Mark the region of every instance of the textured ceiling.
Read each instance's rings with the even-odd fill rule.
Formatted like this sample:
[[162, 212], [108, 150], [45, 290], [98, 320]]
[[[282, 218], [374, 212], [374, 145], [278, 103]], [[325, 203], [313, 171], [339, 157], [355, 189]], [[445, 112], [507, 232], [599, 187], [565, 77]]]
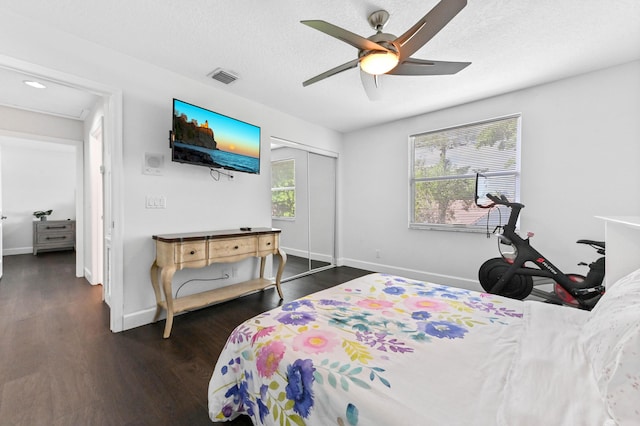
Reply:
[[[611, 66], [640, 58], [640, 0], [468, 0], [468, 6], [414, 56], [423, 59], [473, 62], [468, 68], [452, 76], [383, 76], [384, 99], [370, 102], [362, 88], [358, 70], [352, 69], [304, 88], [302, 82], [329, 69], [355, 58], [357, 49], [302, 24], [300, 20], [321, 19], [366, 37], [374, 33], [367, 23], [367, 16], [375, 10], [386, 9], [392, 15], [385, 31], [399, 36], [433, 7], [437, 0], [327, 0], [308, 2], [296, 0], [265, 1], [261, 0], [228, 1], [196, 0], [179, 1], [159, 0], [19, 0], [0, 0], [0, 8], [24, 16], [208, 84], [312, 122], [345, 132]], [[234, 72], [240, 79], [227, 87], [206, 76], [218, 67]], [[0, 103], [7, 103], [4, 87], [0, 86]]]

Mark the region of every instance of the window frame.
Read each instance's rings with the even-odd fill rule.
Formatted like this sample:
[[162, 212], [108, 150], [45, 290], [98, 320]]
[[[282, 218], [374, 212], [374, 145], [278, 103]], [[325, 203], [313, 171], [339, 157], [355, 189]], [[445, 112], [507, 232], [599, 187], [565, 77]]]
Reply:
[[408, 229], [425, 230], [433, 230], [450, 231], [474, 233], [486, 233], [487, 229], [485, 225], [446, 224], [432, 223], [419, 223], [415, 222], [415, 211], [416, 207], [415, 190], [416, 183], [423, 182], [453, 179], [475, 179], [476, 172], [459, 175], [433, 177], [415, 178], [415, 138], [424, 135], [448, 131], [473, 126], [479, 126], [485, 124], [514, 118], [517, 119], [516, 130], [515, 165], [514, 170], [508, 170], [489, 172], [481, 172], [485, 177], [513, 176], [515, 179], [514, 191], [515, 193], [514, 202], [519, 202], [520, 198], [521, 162], [521, 157], [522, 153], [521, 146], [522, 118], [522, 113], [515, 113], [507, 115], [477, 121], [410, 134], [408, 137], [409, 156], [408, 179], [409, 183], [408, 188], [409, 192]]
[[274, 191], [293, 191], [293, 203], [294, 211], [293, 216], [273, 216], [272, 214], [272, 219], [278, 220], [289, 221], [295, 221], [297, 212], [297, 190], [296, 167], [295, 158], [284, 158], [280, 159], [271, 161], [271, 167], [273, 168], [273, 163], [278, 163], [291, 162], [293, 171], [293, 186], [285, 187], [275, 187], [271, 186], [272, 201], [271, 203], [273, 206], [273, 195]]

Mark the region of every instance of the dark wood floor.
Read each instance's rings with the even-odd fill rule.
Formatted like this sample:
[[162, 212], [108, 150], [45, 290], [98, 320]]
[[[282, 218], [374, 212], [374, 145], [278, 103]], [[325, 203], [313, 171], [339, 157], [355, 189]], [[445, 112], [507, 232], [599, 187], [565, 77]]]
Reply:
[[[274, 289], [179, 316], [175, 320], [170, 340], [161, 338], [165, 321], [115, 334], [108, 331], [109, 311], [101, 300], [101, 286], [92, 287], [83, 279], [75, 278], [74, 252], [53, 252], [34, 255], [8, 256], [4, 258], [4, 276], [0, 281], [0, 425], [210, 425], [207, 409], [207, 386], [214, 365], [228, 335], [241, 322], [278, 305], [279, 301]], [[286, 301], [368, 274], [363, 270], [339, 267], [282, 284]], [[226, 424], [251, 425], [247, 417]]]

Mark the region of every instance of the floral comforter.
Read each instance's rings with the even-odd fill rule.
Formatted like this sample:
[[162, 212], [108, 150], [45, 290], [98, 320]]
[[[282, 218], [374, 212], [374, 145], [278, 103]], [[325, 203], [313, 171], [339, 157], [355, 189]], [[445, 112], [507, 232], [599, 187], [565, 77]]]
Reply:
[[496, 425], [496, 416], [522, 325], [522, 302], [492, 295], [381, 274], [372, 274], [282, 305], [245, 322], [234, 330], [219, 358], [209, 385], [209, 416], [215, 422], [230, 420], [241, 414], [248, 414], [256, 425], [469, 425]]

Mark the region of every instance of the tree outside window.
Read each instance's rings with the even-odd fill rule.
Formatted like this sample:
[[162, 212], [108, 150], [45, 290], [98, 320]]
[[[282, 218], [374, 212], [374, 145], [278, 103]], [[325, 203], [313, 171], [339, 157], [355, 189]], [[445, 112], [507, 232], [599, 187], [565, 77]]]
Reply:
[[[418, 134], [410, 136], [411, 162], [411, 184], [410, 228], [486, 229], [488, 211], [477, 207], [475, 203], [475, 174], [480, 173], [491, 178], [491, 192], [505, 194], [510, 200], [515, 200], [519, 183], [519, 137], [520, 115]], [[492, 223], [500, 219], [494, 216]]]
[[295, 185], [295, 161], [291, 159], [272, 162], [271, 186], [272, 198], [272, 218], [295, 218], [295, 200], [296, 196]]

